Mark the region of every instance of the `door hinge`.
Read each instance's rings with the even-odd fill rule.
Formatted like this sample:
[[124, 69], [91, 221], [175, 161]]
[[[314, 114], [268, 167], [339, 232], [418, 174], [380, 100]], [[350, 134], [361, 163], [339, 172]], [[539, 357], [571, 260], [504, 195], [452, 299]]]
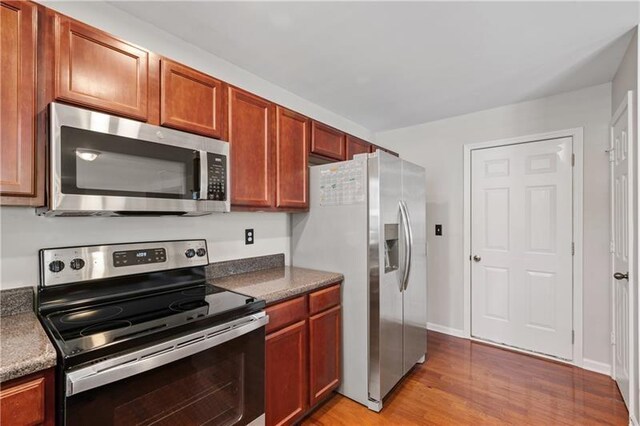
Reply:
[[572, 344], [575, 344], [575, 330], [572, 330]]
[[572, 242], [571, 247], [571, 254], [574, 255], [575, 255], [575, 243]]
[[609, 248], [609, 252], [611, 253], [615, 253], [615, 245], [614, 241], [610, 241]]
[[615, 150], [612, 148], [608, 150], [609, 158], [609, 162], [614, 162], [615, 156]]
[[616, 333], [612, 332], [610, 334], [610, 341], [611, 345], [615, 345], [615, 334]]
[[572, 153], [571, 161], [572, 165], [572, 167], [575, 166], [575, 155], [576, 154]]

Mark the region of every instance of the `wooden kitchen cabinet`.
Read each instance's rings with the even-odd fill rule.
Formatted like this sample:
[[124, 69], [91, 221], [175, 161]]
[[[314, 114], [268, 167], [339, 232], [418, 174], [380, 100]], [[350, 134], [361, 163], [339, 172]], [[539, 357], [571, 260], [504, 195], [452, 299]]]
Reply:
[[0, 66], [1, 70], [0, 87], [0, 149], [2, 153], [0, 159], [0, 203], [12, 205], [37, 205], [43, 202], [43, 193], [37, 191], [35, 110], [36, 100], [36, 74], [37, 12], [35, 4], [19, 1], [2, 1], [0, 5]]
[[148, 114], [148, 52], [99, 30], [62, 15], [55, 15], [55, 99], [147, 122]]
[[371, 152], [371, 145], [367, 142], [363, 140], [347, 134], [346, 145], [346, 159], [349, 160], [353, 159], [353, 156], [357, 154], [367, 153]]
[[226, 95], [221, 81], [188, 67], [168, 59], [162, 58], [161, 63], [160, 104], [160, 122], [162, 126], [170, 127], [215, 138], [225, 138], [224, 129], [226, 118]]
[[54, 370], [50, 369], [21, 378], [2, 383], [0, 391], [0, 424], [16, 426], [55, 425], [54, 376]]
[[395, 152], [388, 149], [377, 146], [372, 144], [370, 148], [372, 153], [378, 150], [381, 150], [397, 157], [399, 157], [399, 154]]
[[266, 424], [271, 425], [277, 425], [290, 424], [302, 416], [308, 406], [307, 381], [307, 320], [302, 320], [281, 330], [268, 335], [266, 339], [266, 362], [267, 366], [266, 373]]
[[314, 405], [323, 399], [337, 387], [340, 381], [340, 306], [336, 306], [328, 310], [309, 318], [309, 343], [310, 377], [309, 381], [310, 405]]
[[229, 87], [228, 106], [228, 133], [231, 155], [231, 183], [232, 187], [231, 196], [231, 202], [233, 206], [264, 208], [273, 207], [274, 194], [273, 151], [275, 105], [264, 99], [242, 90], [234, 87]]
[[298, 421], [318, 404], [329, 396], [340, 384], [340, 342], [341, 338], [340, 295], [340, 283], [285, 301], [267, 306], [266, 310], [269, 320], [266, 331], [266, 422], [267, 426], [280, 425], [289, 425]]
[[311, 144], [310, 153], [331, 159], [341, 161], [346, 159], [346, 137], [345, 133], [317, 121], [312, 121], [311, 128]]
[[308, 209], [308, 191], [309, 183], [308, 154], [310, 134], [310, 121], [307, 117], [279, 106], [276, 111], [276, 208]]

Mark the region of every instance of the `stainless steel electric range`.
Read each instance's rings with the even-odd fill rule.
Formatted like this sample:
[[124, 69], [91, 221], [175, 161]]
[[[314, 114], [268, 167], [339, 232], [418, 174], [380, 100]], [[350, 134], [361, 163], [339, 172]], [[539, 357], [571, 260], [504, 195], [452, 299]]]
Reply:
[[231, 425], [264, 424], [265, 328], [268, 319], [262, 301], [206, 284], [205, 267], [209, 262], [205, 240], [154, 242], [46, 249], [40, 251], [41, 280], [38, 293], [38, 313], [41, 321], [56, 346], [58, 354], [57, 391], [57, 422], [68, 425]]

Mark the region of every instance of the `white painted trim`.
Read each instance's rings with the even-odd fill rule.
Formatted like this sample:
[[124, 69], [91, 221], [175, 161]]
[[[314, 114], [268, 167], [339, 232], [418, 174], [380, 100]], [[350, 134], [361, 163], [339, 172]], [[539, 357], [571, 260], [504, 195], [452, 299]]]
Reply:
[[590, 359], [584, 358], [582, 367], [583, 369], [606, 375], [611, 377], [611, 370], [612, 368], [610, 364], [604, 363]]
[[[573, 260], [573, 324], [575, 335], [572, 364], [582, 368], [583, 362], [583, 163], [583, 127], [569, 129], [477, 143], [465, 144], [463, 148], [464, 158], [463, 225], [464, 241], [462, 257], [463, 265], [464, 293], [464, 336], [471, 339], [471, 269], [470, 265], [471, 245], [471, 152], [477, 149], [496, 147], [541, 141], [566, 137], [571, 137], [576, 162], [573, 168], [573, 238], [575, 245], [575, 254]], [[534, 355], [541, 356], [532, 352], [527, 352]], [[514, 349], [505, 345], [504, 348]], [[528, 351], [517, 350], [523, 353]], [[552, 357], [550, 359], [558, 360]]]
[[427, 329], [452, 336], [456, 337], [465, 338], [464, 330], [458, 329], [453, 328], [433, 323], [429, 322], [427, 324]]

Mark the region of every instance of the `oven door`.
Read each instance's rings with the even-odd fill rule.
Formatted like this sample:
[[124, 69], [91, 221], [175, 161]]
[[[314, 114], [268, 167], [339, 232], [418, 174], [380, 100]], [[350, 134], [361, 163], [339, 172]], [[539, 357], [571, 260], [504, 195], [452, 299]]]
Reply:
[[256, 425], [264, 425], [265, 329], [269, 317], [261, 313], [195, 333], [105, 361], [65, 374], [66, 392], [62, 416], [66, 425]]
[[[155, 213], [172, 214], [204, 214], [216, 211], [228, 211], [227, 175], [221, 176], [220, 171], [227, 173], [228, 143], [217, 140], [66, 105], [52, 103], [49, 108], [50, 132], [50, 176], [49, 209], [43, 212], [48, 215], [77, 214], [117, 215]], [[224, 167], [214, 167], [220, 163]]]

